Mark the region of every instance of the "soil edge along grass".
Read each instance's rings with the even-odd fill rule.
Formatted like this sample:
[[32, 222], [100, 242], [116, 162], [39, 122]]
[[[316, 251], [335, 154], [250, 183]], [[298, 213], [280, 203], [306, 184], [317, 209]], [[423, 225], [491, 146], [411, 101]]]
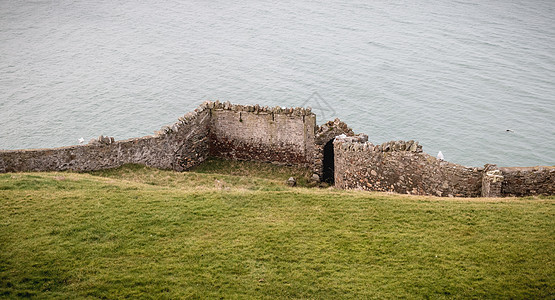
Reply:
[[[39, 298], [226, 298], [256, 299], [307, 298], [552, 298], [555, 294], [555, 197], [486, 199], [462, 199], [422, 197], [302, 187], [307, 185], [308, 174], [301, 169], [257, 163], [212, 160], [189, 172], [179, 173], [133, 165], [85, 174], [60, 172], [0, 174], [0, 298], [34, 297]], [[301, 187], [289, 188], [284, 182], [291, 176], [296, 177]]]

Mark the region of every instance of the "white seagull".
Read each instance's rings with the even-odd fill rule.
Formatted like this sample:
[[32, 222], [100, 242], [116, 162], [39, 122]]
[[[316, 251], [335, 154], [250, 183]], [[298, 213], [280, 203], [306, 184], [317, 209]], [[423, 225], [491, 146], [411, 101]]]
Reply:
[[440, 160], [444, 160], [444, 156], [440, 150], [437, 155], [437, 158]]
[[84, 138], [82, 137], [78, 139], [80, 145], [81, 144], [84, 142]]

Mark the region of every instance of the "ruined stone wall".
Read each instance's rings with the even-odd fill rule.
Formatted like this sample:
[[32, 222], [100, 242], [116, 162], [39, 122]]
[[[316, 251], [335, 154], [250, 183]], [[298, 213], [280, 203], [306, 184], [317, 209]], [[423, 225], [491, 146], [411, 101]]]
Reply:
[[182, 171], [197, 165], [210, 156], [242, 160], [261, 161], [302, 166], [310, 169], [322, 178], [325, 145], [337, 136], [333, 145], [333, 166], [325, 170], [333, 170], [336, 187], [344, 189], [356, 189], [424, 195], [476, 197], [526, 196], [544, 194], [555, 195], [555, 167], [499, 168], [494, 165], [487, 165], [483, 168], [470, 168], [440, 160], [422, 152], [422, 147], [413, 141], [390, 142], [375, 146], [367, 141], [368, 137], [362, 134], [357, 135], [344, 123], [337, 119], [316, 127], [316, 118], [310, 109], [235, 105], [217, 102], [204, 102], [200, 107], [180, 118], [177, 123], [164, 127], [154, 135], [119, 141], [107, 137], [91, 140], [90, 144], [48, 149], [12, 150], [0, 151], [0, 172], [37, 171], [60, 171], [64, 170], [87, 171], [117, 167], [126, 163], [136, 163], [158, 168]]
[[207, 103], [211, 111], [210, 134], [210, 155], [230, 159], [260, 161], [295, 165], [308, 166], [312, 163], [314, 154], [314, 136], [316, 119], [314, 114], [309, 109], [299, 108], [283, 108], [277, 107], [273, 108], [254, 106], [233, 105], [228, 102], [224, 103]]
[[375, 146], [368, 142], [357, 140], [357, 137], [350, 138], [336, 138], [334, 143], [335, 159], [335, 186], [344, 189], [358, 189], [374, 191], [386, 191], [407, 194], [445, 196], [476, 197], [481, 195], [482, 168], [469, 168], [437, 159], [422, 152], [422, 147], [413, 141], [406, 142], [402, 141], [390, 142]]
[[115, 141], [111, 138], [101, 136], [98, 140], [91, 140], [90, 144], [48, 149], [37, 149], [0, 151], [0, 172], [41, 171], [60, 171], [64, 170], [87, 171], [117, 167], [127, 163], [136, 163], [164, 169], [184, 170], [205, 160], [208, 153], [208, 140], [209, 110], [200, 108], [180, 118], [177, 123], [165, 127], [155, 135], [119, 141]]
[[549, 167], [523, 167], [499, 168], [503, 181], [502, 179], [500, 190], [500, 195], [492, 195], [495, 196], [513, 196], [546, 195], [555, 195], [555, 166]]
[[313, 163], [314, 149], [315, 115], [308, 109], [233, 105], [216, 101], [204, 103], [193, 112], [188, 113], [176, 123], [165, 127], [152, 136], [116, 141], [112, 138], [102, 136], [96, 140], [91, 140], [90, 144], [48, 149], [10, 150], [0, 152], [0, 172], [37, 171], [59, 171], [64, 170], [87, 171], [117, 167], [126, 163], [136, 163], [159, 168], [181, 171], [196, 165], [205, 160], [209, 155], [233, 159], [263, 161], [293, 165], [309, 166]]
[[323, 175], [323, 171], [324, 149], [325, 145], [337, 136], [342, 135], [351, 136], [355, 135], [354, 134], [353, 130], [347, 126], [347, 124], [337, 119], [333, 121], [329, 121], [321, 126], [317, 126], [314, 141], [314, 156], [313, 160], [312, 169], [313, 173], [318, 175], [321, 179]]
[[481, 197], [501, 197], [501, 188], [504, 178], [501, 172], [496, 165], [486, 164], [484, 167], [482, 177], [482, 182]]

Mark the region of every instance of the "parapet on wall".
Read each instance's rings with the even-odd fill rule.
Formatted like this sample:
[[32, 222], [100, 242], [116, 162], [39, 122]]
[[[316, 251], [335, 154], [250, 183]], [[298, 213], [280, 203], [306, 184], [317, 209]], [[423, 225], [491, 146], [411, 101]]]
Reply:
[[309, 109], [299, 108], [261, 107], [257, 105], [253, 106], [233, 105], [228, 102], [222, 103], [216, 102], [207, 104], [211, 110], [210, 133], [210, 155], [230, 159], [260, 161], [305, 166], [312, 164], [314, 154], [314, 134], [316, 123], [315, 115]]
[[4, 151], [0, 151], [0, 172], [41, 171], [60, 171], [64, 170], [87, 171], [117, 167], [127, 163], [135, 163], [165, 169], [184, 170], [207, 159], [208, 150], [209, 110], [200, 108], [182, 117], [177, 123], [167, 126], [152, 136], [116, 141], [112, 138], [101, 137], [97, 140], [91, 140], [90, 144], [48, 149], [39, 149]]

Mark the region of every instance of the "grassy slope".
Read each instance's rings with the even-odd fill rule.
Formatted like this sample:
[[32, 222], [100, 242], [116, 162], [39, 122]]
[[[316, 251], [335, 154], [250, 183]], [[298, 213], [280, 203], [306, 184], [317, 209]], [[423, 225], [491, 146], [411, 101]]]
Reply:
[[554, 198], [467, 199], [426, 198], [326, 189], [288, 188], [283, 183], [292, 174], [298, 177], [309, 176], [300, 170], [263, 164], [212, 161], [191, 172], [178, 173], [131, 166], [88, 174], [64, 173], [34, 173], [0, 174], [0, 296], [70, 297], [225, 298], [379, 298], [416, 297], [449, 298], [456, 297], [549, 298], [555, 296], [555, 237]]

